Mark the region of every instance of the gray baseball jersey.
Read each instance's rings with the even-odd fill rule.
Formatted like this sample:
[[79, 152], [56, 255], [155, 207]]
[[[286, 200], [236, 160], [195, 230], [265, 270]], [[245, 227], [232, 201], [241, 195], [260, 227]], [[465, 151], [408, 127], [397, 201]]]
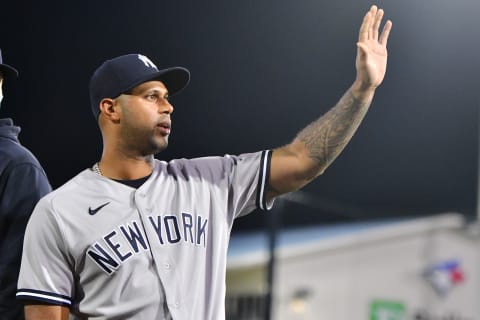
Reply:
[[61, 187], [45, 197], [37, 204], [27, 227], [17, 297], [70, 307], [72, 319], [127, 319], [146, 320], [165, 319], [170, 312], [172, 319], [224, 319], [225, 277], [227, 247], [233, 222], [236, 217], [249, 213], [256, 208], [268, 209], [273, 203], [266, 203], [264, 191], [268, 180], [271, 150], [235, 156], [213, 157], [174, 160], [169, 162], [155, 160], [153, 173], [141, 187], [135, 189], [97, 174], [90, 169], [85, 170]]

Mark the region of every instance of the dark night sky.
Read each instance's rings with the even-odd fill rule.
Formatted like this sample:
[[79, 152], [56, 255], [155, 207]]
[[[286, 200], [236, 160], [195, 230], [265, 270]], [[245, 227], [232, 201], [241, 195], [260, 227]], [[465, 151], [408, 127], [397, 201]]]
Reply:
[[[0, 43], [5, 61], [19, 69], [21, 77], [14, 83], [7, 83], [0, 116], [13, 118], [22, 128], [21, 140], [41, 161], [54, 187], [58, 187], [74, 175], [99, 159], [101, 152], [100, 134], [90, 110], [88, 96], [88, 81], [92, 72], [103, 60], [126, 53], [144, 53], [160, 67], [179, 65], [189, 68], [192, 74], [191, 85], [180, 95], [172, 99], [175, 108], [170, 148], [157, 157], [162, 159], [243, 153], [276, 147], [289, 142], [301, 128], [333, 106], [354, 79], [355, 45], [358, 27], [371, 2], [338, 0], [334, 1], [302, 0], [296, 1], [127, 1], [32, 2], [11, 1], [0, 10]], [[480, 2], [476, 0], [417, 0], [395, 1], [377, 2], [394, 22], [389, 44], [389, 66], [384, 83], [378, 91], [370, 111], [351, 143], [325, 174], [303, 190], [317, 208], [288, 204], [288, 211], [294, 212], [284, 222], [290, 224], [398, 216], [424, 215], [456, 210], [473, 218], [476, 210], [477, 187], [480, 53], [479, 29]], [[263, 224], [263, 215], [253, 215], [237, 221], [239, 229]]]

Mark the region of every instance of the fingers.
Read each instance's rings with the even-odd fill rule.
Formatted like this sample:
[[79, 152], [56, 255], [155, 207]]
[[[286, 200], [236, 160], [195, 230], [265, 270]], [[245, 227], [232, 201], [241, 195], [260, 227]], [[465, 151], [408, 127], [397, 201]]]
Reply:
[[389, 19], [385, 24], [381, 35], [380, 36], [380, 41], [379, 39], [380, 44], [384, 45], [385, 46], [387, 45], [388, 39], [392, 27], [392, 23]]
[[379, 9], [374, 5], [372, 5], [369, 11], [369, 22], [368, 35], [368, 39], [372, 39], [374, 34], [373, 29], [375, 23], [377, 11]]
[[382, 9], [380, 9], [376, 11], [375, 20], [372, 26], [372, 39], [374, 40], [378, 40], [379, 29], [382, 18], [383, 18], [384, 12]]
[[360, 28], [359, 35], [359, 41], [362, 42], [368, 40], [369, 36], [368, 34], [369, 32], [371, 21], [371, 13], [369, 10], [364, 17], [362, 24]]
[[372, 5], [369, 11], [365, 14], [359, 33], [359, 42], [363, 42], [368, 40], [372, 40], [376, 41], [380, 40], [380, 43], [386, 42], [388, 39], [388, 35], [390, 31], [391, 27], [391, 22], [387, 21], [381, 34], [379, 39], [379, 30], [384, 14], [384, 9], [378, 9], [376, 5]]

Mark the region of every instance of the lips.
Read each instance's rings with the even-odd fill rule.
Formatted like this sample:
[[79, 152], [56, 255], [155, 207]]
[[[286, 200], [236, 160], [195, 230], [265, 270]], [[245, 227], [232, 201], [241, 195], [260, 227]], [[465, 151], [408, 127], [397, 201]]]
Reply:
[[171, 123], [168, 121], [161, 121], [157, 126], [158, 129], [162, 135], [169, 135], [171, 130]]

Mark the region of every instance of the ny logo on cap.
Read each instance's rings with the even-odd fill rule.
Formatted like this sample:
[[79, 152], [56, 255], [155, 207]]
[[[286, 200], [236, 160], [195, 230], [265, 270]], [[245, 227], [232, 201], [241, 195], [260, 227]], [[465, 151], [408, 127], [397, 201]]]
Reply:
[[146, 65], [144, 66], [151, 67], [158, 70], [158, 69], [154, 63], [147, 57], [143, 55], [139, 54], [138, 55], [139, 60], [140, 60]]

